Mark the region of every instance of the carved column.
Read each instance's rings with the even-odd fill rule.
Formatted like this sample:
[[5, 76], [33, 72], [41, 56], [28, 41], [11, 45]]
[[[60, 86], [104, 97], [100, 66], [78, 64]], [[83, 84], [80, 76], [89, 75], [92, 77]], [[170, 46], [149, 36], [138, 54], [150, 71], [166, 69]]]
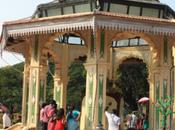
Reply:
[[[68, 77], [68, 73], [69, 57], [69, 45], [65, 44], [66, 45], [62, 46], [62, 52], [65, 52], [61, 54], [60, 57], [60, 65], [57, 66], [56, 71], [55, 84], [57, 87], [54, 87], [58, 89], [56, 90], [59, 90], [60, 95], [59, 94], [60, 98], [60, 107], [64, 108], [66, 111], [67, 97], [67, 91]], [[61, 88], [59, 89], [58, 86], [59, 86]]]
[[[172, 61], [173, 65], [171, 69], [171, 73], [172, 83], [171, 85], [172, 85], [171, 91], [172, 93], [171, 94], [174, 98], [175, 96], [175, 45], [173, 45], [172, 48], [172, 53], [173, 63]], [[175, 129], [175, 114], [173, 114], [173, 115], [172, 119], [173, 117], [172, 126], [172, 130]], [[173, 112], [175, 112], [175, 99], [174, 101], [173, 108]]]
[[[162, 74], [161, 84], [162, 86], [161, 85], [162, 91], [161, 89], [162, 95], [162, 97], [165, 98], [168, 96], [170, 96], [170, 92], [171, 84], [170, 85], [171, 80], [170, 77], [171, 79], [170, 72], [171, 74], [172, 62], [172, 56], [171, 51], [170, 51], [172, 47], [171, 46], [170, 37], [168, 36], [163, 36], [162, 53], [161, 52], [162, 56], [162, 67], [161, 71], [162, 70], [161, 74]], [[170, 126], [172, 122], [170, 121], [170, 117], [172, 116], [168, 116], [167, 118], [167, 122], [166, 126], [169, 127], [170, 127]]]
[[[157, 102], [159, 98], [165, 98], [168, 96], [170, 96], [170, 71], [172, 64], [171, 58], [171, 54], [169, 50], [171, 50], [170, 48], [170, 44], [167, 36], [162, 36], [156, 41], [159, 42], [159, 47], [157, 50], [157, 63], [153, 63], [152, 65], [154, 66], [151, 73], [153, 74], [152, 77], [153, 84], [151, 85], [150, 86], [150, 113], [149, 117], [151, 126], [150, 128], [153, 129], [161, 129], [161, 122], [160, 122], [162, 119], [163, 118], [161, 114], [155, 109], [151, 103], [153, 102]], [[170, 117], [168, 117], [167, 126], [170, 126]], [[155, 115], [154, 116], [154, 121], [153, 123], [151, 118], [153, 117], [153, 116], [151, 115]], [[154, 53], [153, 55], [155, 55]]]
[[[151, 123], [150, 128], [155, 129], [160, 129], [161, 127], [161, 122], [160, 122], [162, 118], [162, 115], [155, 109], [157, 108], [154, 108], [152, 104], [154, 101], [154, 103], [158, 102], [158, 99], [161, 98], [166, 98], [166, 96], [169, 96], [169, 92], [170, 86], [169, 88], [170, 84], [169, 69], [170, 68], [158, 67], [156, 68], [152, 71], [152, 81], [154, 82], [150, 82], [150, 110], [149, 114], [151, 115], [149, 115], [150, 125]], [[152, 116], [153, 114], [154, 116]], [[154, 117], [154, 119], [152, 118]], [[167, 125], [169, 125], [168, 123]]]
[[85, 108], [85, 128], [82, 129], [86, 130], [95, 130], [99, 122], [102, 122], [102, 124], [105, 124], [105, 118], [104, 111], [106, 104], [106, 85], [107, 71], [107, 67], [108, 65], [106, 61], [106, 51], [105, 36], [105, 32], [100, 30], [96, 31], [93, 35], [92, 33], [88, 43], [89, 45], [89, 53], [87, 62], [85, 65], [86, 71], [87, 69], [86, 84], [86, 89]]
[[149, 94], [150, 101], [149, 110], [149, 119], [150, 129], [154, 129], [156, 130], [160, 128], [160, 115], [158, 111], [157, 113], [155, 106], [154, 108], [153, 103], [157, 102], [157, 100], [160, 96], [160, 73], [161, 75], [160, 69], [159, 67], [155, 67], [155, 68], [150, 70], [149, 73], [149, 81], [148, 79], [150, 87]]
[[86, 85], [86, 100], [86, 116], [84, 117], [87, 117], [86, 122], [86, 129], [88, 130], [95, 129], [95, 128], [99, 122], [103, 122], [101, 123], [105, 124], [104, 119], [105, 118], [104, 114], [104, 110], [106, 103], [106, 86], [107, 68], [107, 64], [105, 63], [86, 63], [85, 67], [86, 67], [87, 72]]
[[40, 71], [40, 107], [44, 101], [45, 103], [46, 101], [46, 93], [47, 79], [47, 73], [48, 69], [46, 65], [42, 65]]
[[29, 65], [26, 57], [26, 61], [24, 65], [23, 78], [23, 89], [22, 104], [22, 124], [25, 125], [26, 125], [27, 121], [27, 117], [28, 107], [28, 95], [29, 91], [28, 93], [29, 87], [29, 77], [28, 79], [29, 75]]
[[54, 82], [54, 99], [56, 102], [58, 106], [58, 108], [63, 107], [64, 107], [63, 104], [63, 102], [61, 97], [62, 93], [61, 95], [62, 91], [61, 91], [63, 87], [63, 84], [61, 78], [61, 71], [59, 65], [56, 65], [55, 69]]
[[38, 123], [39, 117], [39, 108], [40, 90], [40, 72], [42, 71], [42, 67], [40, 65], [41, 42], [41, 37], [39, 35], [35, 35], [32, 41], [31, 48], [30, 47], [31, 53], [30, 69], [29, 84], [29, 97], [28, 114], [28, 119], [27, 124], [29, 128], [37, 128], [39, 121]]

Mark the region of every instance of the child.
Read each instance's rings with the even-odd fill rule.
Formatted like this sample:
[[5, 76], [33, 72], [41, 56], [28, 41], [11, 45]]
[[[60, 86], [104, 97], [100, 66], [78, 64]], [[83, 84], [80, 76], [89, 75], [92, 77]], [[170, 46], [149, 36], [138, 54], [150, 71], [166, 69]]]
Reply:
[[64, 109], [62, 108], [61, 107], [58, 111], [57, 116], [56, 125], [55, 126], [55, 130], [64, 130], [65, 126], [65, 120], [64, 113]]

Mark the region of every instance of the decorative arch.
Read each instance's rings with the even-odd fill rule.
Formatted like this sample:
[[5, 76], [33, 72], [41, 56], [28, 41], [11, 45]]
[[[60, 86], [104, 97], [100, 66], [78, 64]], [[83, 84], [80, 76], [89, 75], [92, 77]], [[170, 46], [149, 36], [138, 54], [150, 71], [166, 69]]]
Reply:
[[53, 44], [55, 39], [64, 35], [64, 34], [68, 34], [68, 33], [72, 34], [76, 34], [75, 35], [80, 37], [84, 42], [86, 44], [84, 44], [86, 48], [88, 45], [88, 43], [87, 45], [89, 39], [87, 37], [88, 33], [89, 35], [89, 30], [82, 30], [80, 31], [74, 31], [62, 32], [51, 34], [49, 35], [45, 43], [44, 48], [42, 51], [43, 51], [42, 54], [47, 55], [47, 53], [49, 53], [53, 59], [56, 64], [58, 62], [59, 64], [59, 54], [56, 53], [53, 48], [54, 48]]
[[[150, 81], [149, 80], [150, 71], [149, 71], [149, 66], [147, 65], [149, 65], [147, 61], [142, 57], [137, 55], [130, 55], [122, 57], [118, 60], [118, 65], [117, 63], [118, 67], [114, 68], [115, 73], [119, 67], [119, 65], [124, 64], [122, 63], [126, 63], [124, 62], [131, 59], [136, 59], [136, 63], [137, 63], [141, 64], [139, 63], [144, 64], [146, 65], [146, 67], [148, 70], [147, 69], [148, 74], [147, 76], [149, 77], [144, 77], [147, 79], [148, 85]], [[149, 90], [144, 92], [149, 92], [150, 94], [150, 85], [146, 87], [146, 88]], [[121, 106], [124, 107], [124, 105]], [[138, 59], [138, 62], [137, 61]], [[150, 111], [150, 108], [149, 109]]]
[[118, 60], [118, 62], [117, 66], [114, 67], [117, 68], [118, 68], [121, 63], [122, 65], [122, 62], [128, 59], [129, 59], [133, 58], [138, 59], [142, 61], [143, 61], [143, 64], [144, 62], [149, 69], [149, 65], [148, 61], [145, 60], [142, 56], [131, 54], [132, 55], [128, 55], [123, 57]]
[[117, 63], [114, 67], [114, 72], [116, 72], [119, 67], [122, 63], [124, 61], [131, 58], [139, 59], [140, 60], [144, 62], [142, 63], [145, 63], [147, 67], [148, 71], [148, 77], [149, 77], [151, 73], [150, 74], [151, 66], [149, 62], [145, 60], [146, 59], [141, 56], [132, 54], [130, 55], [128, 55], [120, 58], [120, 60], [119, 58]]
[[113, 34], [109, 40], [109, 45], [112, 44], [112, 41], [118, 39], [116, 40], [121, 40], [131, 38], [138, 37], [138, 36], [146, 41], [148, 44], [149, 45], [153, 47], [155, 47], [154, 41], [149, 35], [142, 33], [127, 32], [118, 32], [114, 34]]
[[[153, 65], [155, 65], [155, 67], [158, 63], [158, 57], [159, 59], [158, 50], [158, 44], [154, 44], [157, 42], [157, 39], [155, 39], [155, 34], [154, 36], [147, 34], [143, 33], [129, 32], [123, 32], [119, 31], [121, 32], [114, 32], [108, 40], [108, 47], [111, 47], [112, 43], [112, 41], [118, 39], [116, 40], [121, 40], [131, 38], [138, 37], [138, 36], [147, 42], [150, 48], [150, 50], [152, 58], [152, 63], [149, 63], [150, 66], [149, 67]], [[131, 54], [135, 57], [139, 57], [137, 56], [133, 54]]]
[[87, 46], [86, 42], [87, 44], [87, 37], [86, 39], [87, 34], [87, 30], [86, 32], [84, 31], [78, 31], [80, 32], [76, 31], [70, 31], [68, 32], [62, 32], [56, 33], [49, 37], [48, 41], [46, 42], [46, 46], [50, 46], [49, 45], [54, 43], [55, 38], [63, 36], [65, 34], [69, 34], [67, 33], [74, 34], [75, 34], [75, 35], [80, 37], [85, 43], [85, 46]]

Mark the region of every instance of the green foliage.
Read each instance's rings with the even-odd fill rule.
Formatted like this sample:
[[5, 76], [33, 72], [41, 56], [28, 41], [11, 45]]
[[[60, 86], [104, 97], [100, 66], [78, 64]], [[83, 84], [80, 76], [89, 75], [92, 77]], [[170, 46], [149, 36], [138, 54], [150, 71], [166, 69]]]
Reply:
[[53, 94], [54, 82], [53, 77], [55, 66], [54, 62], [49, 62], [49, 71], [47, 73], [47, 79], [46, 94], [46, 101], [49, 102], [52, 98], [53, 100]]
[[148, 96], [149, 89], [149, 85], [147, 80], [148, 76], [148, 71], [146, 66], [147, 65], [142, 62], [139, 61], [135, 62], [131, 62], [127, 63], [127, 62], [120, 65], [116, 75], [117, 75], [117, 86], [119, 86], [122, 90], [122, 94], [124, 98], [125, 102], [127, 105], [127, 109], [128, 109], [132, 111], [139, 109], [137, 107], [137, 102], [139, 98], [146, 96]]
[[[12, 110], [12, 108], [15, 104], [16, 105], [18, 109], [18, 112], [21, 112], [22, 96], [23, 72], [22, 74], [23, 70], [24, 64], [22, 63], [12, 66], [8, 66], [0, 69], [0, 102], [2, 102], [8, 104]], [[85, 60], [80, 58], [72, 63], [69, 69], [69, 73], [68, 74], [70, 79], [68, 85], [68, 94], [67, 101], [68, 99], [68, 104], [73, 103], [75, 103], [76, 106], [80, 107], [82, 100], [85, 94], [86, 74], [85, 68], [84, 68], [83, 64]], [[49, 64], [50, 72], [47, 73], [47, 90], [46, 100], [49, 101], [53, 98], [53, 93], [54, 83], [53, 79], [52, 74], [54, 74], [54, 70], [55, 66], [53, 62], [50, 62]]]
[[165, 130], [167, 126], [166, 127], [167, 123], [167, 119], [169, 119], [167, 117], [171, 114], [175, 113], [174, 111], [173, 113], [173, 108], [172, 110], [173, 106], [174, 98], [169, 96], [165, 97], [167, 98], [161, 98], [157, 99], [157, 103], [155, 103], [156, 110], [160, 113], [161, 113], [161, 114], [163, 118], [161, 121], [162, 123], [162, 125], [164, 129]]
[[[11, 66], [5, 67], [0, 69], [0, 102], [2, 102], [7, 104], [11, 107], [10, 108], [15, 105], [17, 106], [19, 112], [21, 112], [22, 96], [22, 86], [23, 80], [22, 82], [23, 76], [23, 69], [24, 65], [25, 64], [21, 63], [13, 66]], [[80, 107], [82, 100], [85, 94], [86, 74], [85, 68], [84, 68], [83, 64], [86, 58], [82, 57], [78, 58], [80, 59], [74, 61], [69, 68], [69, 70], [68, 74], [70, 79], [68, 85], [68, 94], [67, 92], [68, 97], [67, 98], [68, 104], [73, 103], [77, 106]], [[47, 90], [46, 100], [49, 101], [53, 98], [53, 93], [54, 83], [52, 75], [54, 72], [55, 66], [53, 62], [50, 62], [49, 64], [50, 72], [47, 73]]]
[[13, 106], [17, 106], [17, 111], [21, 111], [22, 97], [22, 86], [23, 70], [24, 64], [22, 63], [11, 66], [9, 66], [1, 68], [0, 71], [0, 102], [5, 103], [11, 108], [11, 112]]
[[68, 86], [67, 97], [68, 95], [67, 99], [67, 103], [69, 104], [74, 103], [76, 106], [81, 107], [81, 103], [83, 98], [85, 94], [86, 77], [86, 71], [83, 65], [83, 61], [79, 60], [75, 60], [77, 61], [72, 62], [71, 66], [69, 68], [69, 73], [68, 71], [69, 79]]
[[[80, 108], [81, 107], [81, 103], [83, 98], [85, 94], [86, 76], [86, 71], [83, 64], [85, 62], [86, 58], [86, 56], [79, 57], [79, 58], [72, 62], [69, 68], [68, 72], [69, 80], [67, 88], [67, 104], [72, 104], [72, 102], [76, 106]], [[54, 69], [55, 67], [54, 62], [49, 62], [50, 73], [49, 71], [47, 74], [47, 99], [45, 100], [50, 101], [53, 97], [53, 93], [54, 83], [53, 79], [52, 74], [54, 74]]]

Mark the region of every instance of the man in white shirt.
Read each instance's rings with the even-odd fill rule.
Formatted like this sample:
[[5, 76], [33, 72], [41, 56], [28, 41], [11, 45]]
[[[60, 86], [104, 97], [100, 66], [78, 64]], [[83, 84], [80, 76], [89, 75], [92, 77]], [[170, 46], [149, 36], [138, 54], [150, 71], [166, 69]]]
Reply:
[[4, 113], [2, 118], [3, 120], [3, 128], [5, 129], [11, 126], [11, 120], [8, 114], [6, 113]]
[[133, 111], [130, 117], [131, 118], [130, 121], [129, 126], [129, 130], [136, 130], [137, 117], [136, 116], [134, 112]]
[[106, 107], [105, 112], [106, 118], [107, 116], [108, 124], [108, 130], [119, 130], [119, 126], [121, 122], [120, 118], [116, 115], [117, 112], [115, 108], [114, 110], [113, 108], [112, 113], [110, 113], [107, 111], [109, 107]]
[[11, 121], [10, 117], [8, 113], [8, 109], [7, 105], [3, 104], [0, 106], [3, 112], [4, 113], [2, 118], [3, 122], [3, 128], [6, 129], [11, 126]]

